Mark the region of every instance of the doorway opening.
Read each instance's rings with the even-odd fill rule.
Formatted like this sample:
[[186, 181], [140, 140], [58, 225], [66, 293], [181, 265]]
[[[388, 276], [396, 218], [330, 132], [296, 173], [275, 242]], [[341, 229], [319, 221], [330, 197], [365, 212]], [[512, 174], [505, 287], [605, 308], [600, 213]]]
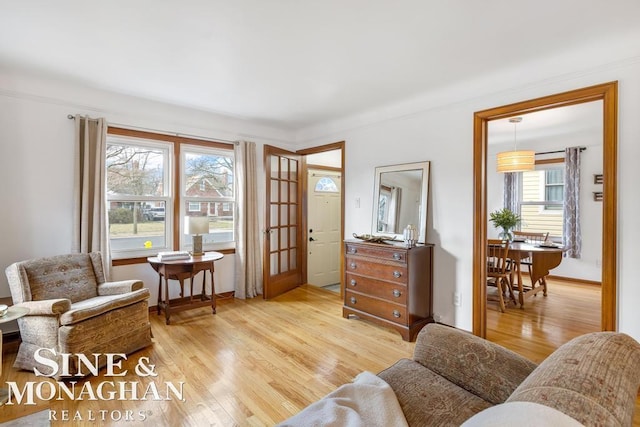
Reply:
[[600, 330], [616, 331], [616, 288], [617, 200], [617, 82], [603, 84], [477, 112], [474, 116], [474, 217], [473, 250], [473, 333], [486, 338], [487, 331], [487, 292], [486, 281], [487, 277], [486, 264], [488, 214], [487, 209], [487, 178], [488, 126], [491, 121], [523, 114], [594, 101], [602, 100], [603, 135], [602, 188], [604, 196], [602, 200], [602, 231], [601, 315]]
[[[265, 146], [266, 197], [267, 207], [265, 215], [264, 269], [264, 299], [273, 298], [303, 284], [308, 283], [309, 271], [308, 255], [310, 249], [327, 252], [315, 262], [311, 272], [317, 282], [322, 275], [331, 276], [332, 285], [338, 285], [342, 294], [343, 261], [341, 255], [343, 251], [344, 220], [344, 141], [292, 152], [271, 146]], [[338, 191], [330, 196], [332, 209], [338, 212], [339, 217], [333, 219], [329, 225], [332, 243], [326, 246], [327, 250], [316, 247], [315, 243], [319, 241], [320, 228], [328, 228], [323, 225], [309, 227], [309, 201], [313, 202], [309, 188], [311, 179], [315, 179], [309, 171], [314, 171], [321, 178], [331, 175], [328, 180], [338, 187]], [[330, 183], [326, 180], [319, 184], [331, 187]]]

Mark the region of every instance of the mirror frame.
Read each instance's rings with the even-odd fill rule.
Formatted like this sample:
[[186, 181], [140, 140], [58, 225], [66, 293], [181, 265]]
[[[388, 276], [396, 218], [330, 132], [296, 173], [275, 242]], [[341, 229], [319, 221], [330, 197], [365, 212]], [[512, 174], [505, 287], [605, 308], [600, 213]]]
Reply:
[[430, 161], [424, 161], [422, 162], [417, 162], [386, 166], [380, 166], [375, 168], [374, 179], [374, 192], [372, 212], [371, 234], [378, 236], [391, 236], [401, 240], [403, 239], [403, 233], [381, 233], [376, 231], [378, 207], [380, 192], [380, 181], [382, 173], [397, 172], [417, 170], [422, 170], [422, 179], [420, 192], [421, 196], [419, 221], [416, 225], [418, 228], [418, 243], [426, 243], [427, 210], [428, 204], [429, 176]]
[[495, 120], [521, 114], [588, 102], [601, 100], [603, 113], [603, 221], [602, 254], [601, 317], [601, 330], [606, 331], [615, 331], [617, 327], [617, 147], [617, 107], [618, 81], [602, 84], [481, 111], [474, 114], [474, 177], [473, 262], [473, 334], [486, 338], [486, 247], [488, 216], [487, 211], [487, 155], [488, 121]]

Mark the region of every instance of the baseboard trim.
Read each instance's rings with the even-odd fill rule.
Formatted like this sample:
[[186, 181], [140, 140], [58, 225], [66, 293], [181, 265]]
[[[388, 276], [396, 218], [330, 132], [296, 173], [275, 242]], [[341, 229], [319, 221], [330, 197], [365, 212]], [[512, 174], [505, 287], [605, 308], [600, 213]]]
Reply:
[[557, 280], [581, 284], [600, 286], [602, 285], [600, 281], [595, 281], [568, 277], [553, 275], [546, 276], [550, 279]]

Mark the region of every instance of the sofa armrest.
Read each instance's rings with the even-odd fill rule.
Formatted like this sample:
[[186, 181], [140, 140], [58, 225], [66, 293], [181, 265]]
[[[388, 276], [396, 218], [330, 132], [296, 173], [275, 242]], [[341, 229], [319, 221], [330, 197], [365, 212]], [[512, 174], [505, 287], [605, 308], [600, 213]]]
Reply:
[[640, 344], [628, 335], [614, 332], [596, 332], [580, 336], [564, 344], [542, 362], [534, 371], [514, 392], [507, 402], [533, 402], [554, 408], [587, 425], [632, 425], [640, 379]]
[[418, 335], [414, 352], [414, 360], [453, 383], [491, 403], [496, 404], [504, 402], [527, 376], [538, 366], [531, 361], [505, 348], [464, 331], [447, 326], [433, 323], [425, 326]]
[[125, 280], [121, 281], [107, 282], [100, 284], [97, 288], [99, 296], [115, 295], [122, 294], [135, 291], [143, 288], [144, 286], [143, 282], [139, 280]]
[[26, 308], [30, 311], [25, 316], [39, 316], [37, 315], [56, 316], [70, 310], [71, 302], [69, 299], [48, 299], [50, 300], [28, 301], [16, 304], [13, 306]]

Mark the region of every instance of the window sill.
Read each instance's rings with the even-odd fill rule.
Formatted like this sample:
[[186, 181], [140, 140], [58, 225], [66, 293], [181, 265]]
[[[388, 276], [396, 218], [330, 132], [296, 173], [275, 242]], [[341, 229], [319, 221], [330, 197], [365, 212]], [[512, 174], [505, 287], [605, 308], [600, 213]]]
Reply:
[[[156, 254], [150, 254], [147, 256], [139, 257], [121, 258], [113, 259], [111, 264], [115, 267], [118, 266], [130, 265], [139, 264], [146, 264], [148, 256], [156, 256]], [[214, 251], [227, 255], [231, 254], [235, 254], [235, 248], [228, 249], [219, 249]]]

